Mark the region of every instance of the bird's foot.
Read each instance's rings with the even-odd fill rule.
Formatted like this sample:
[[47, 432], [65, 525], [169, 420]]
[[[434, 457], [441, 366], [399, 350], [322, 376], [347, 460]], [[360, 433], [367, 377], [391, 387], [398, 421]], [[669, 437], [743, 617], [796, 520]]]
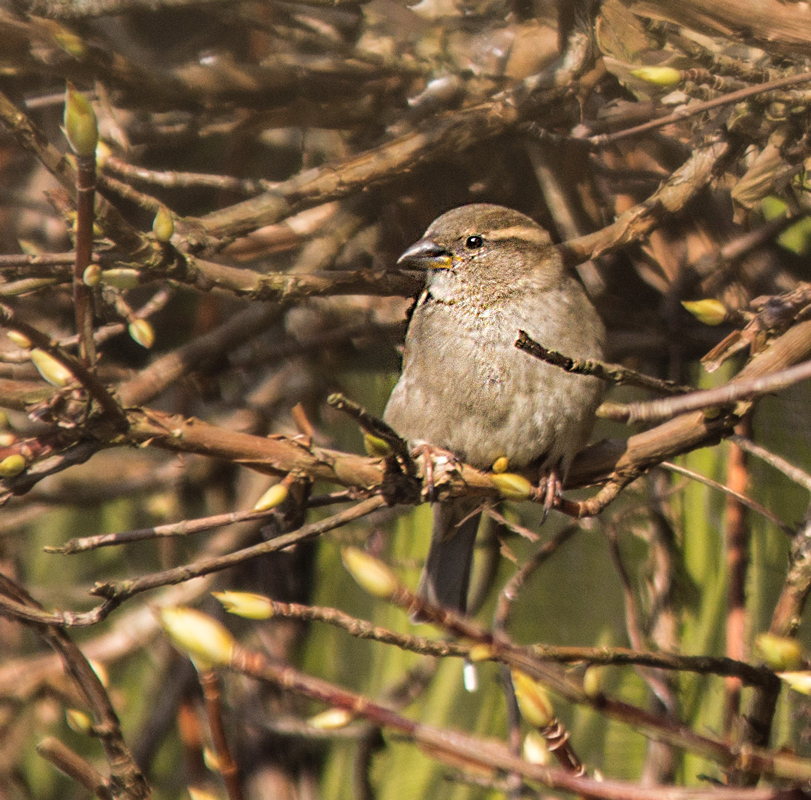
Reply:
[[455, 454], [447, 450], [425, 443], [420, 443], [413, 448], [412, 457], [417, 458], [422, 457], [424, 472], [424, 495], [426, 500], [434, 503], [437, 499], [437, 489], [436, 474], [439, 469], [444, 472], [450, 469], [454, 469], [462, 462]]
[[544, 522], [549, 511], [561, 497], [562, 493], [562, 482], [556, 468], [549, 469], [541, 480], [545, 482], [543, 486], [543, 514], [541, 522]]

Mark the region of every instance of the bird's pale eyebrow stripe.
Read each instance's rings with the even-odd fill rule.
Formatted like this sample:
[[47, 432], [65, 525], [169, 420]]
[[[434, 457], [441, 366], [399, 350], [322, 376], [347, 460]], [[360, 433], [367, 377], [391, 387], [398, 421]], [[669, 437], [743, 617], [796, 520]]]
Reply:
[[550, 240], [549, 234], [543, 228], [532, 226], [522, 226], [518, 225], [505, 228], [498, 228], [487, 232], [484, 237], [491, 241], [501, 241], [511, 239], [515, 239], [540, 244], [549, 244]]

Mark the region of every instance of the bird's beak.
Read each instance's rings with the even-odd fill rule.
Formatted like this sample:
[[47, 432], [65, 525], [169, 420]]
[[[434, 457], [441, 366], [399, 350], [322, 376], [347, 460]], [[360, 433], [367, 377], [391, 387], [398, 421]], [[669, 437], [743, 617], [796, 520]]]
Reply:
[[447, 250], [439, 246], [431, 238], [423, 238], [412, 245], [398, 258], [397, 265], [427, 270], [450, 269], [452, 265], [452, 254]]

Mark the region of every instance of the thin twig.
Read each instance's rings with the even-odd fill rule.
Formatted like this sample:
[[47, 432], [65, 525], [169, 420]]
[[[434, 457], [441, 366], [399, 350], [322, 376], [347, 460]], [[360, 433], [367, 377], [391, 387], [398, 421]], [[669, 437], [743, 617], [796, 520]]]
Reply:
[[[796, 532], [792, 541], [789, 559], [789, 568], [769, 626], [769, 632], [779, 637], [796, 637], [806, 604], [811, 593], [811, 509], [809, 509], [801, 526]], [[765, 746], [769, 743], [780, 687], [764, 685], [760, 687], [753, 693], [741, 718], [744, 723], [741, 738], [741, 746]]]
[[644, 237], [666, 216], [680, 211], [723, 170], [736, 151], [727, 142], [716, 142], [695, 149], [690, 157], [651, 195], [643, 201], [620, 214], [614, 222], [601, 230], [570, 240], [559, 245], [559, 250], [566, 264], [573, 266], [610, 252], [615, 252], [623, 247]]
[[416, 466], [411, 456], [408, 445], [387, 423], [371, 414], [363, 408], [340, 393], [333, 393], [327, 399], [328, 405], [351, 416], [364, 431], [381, 439], [387, 443], [394, 453], [402, 462], [408, 475], [414, 476], [418, 473]]
[[91, 288], [84, 283], [84, 272], [92, 260], [93, 228], [95, 219], [94, 206], [96, 183], [96, 152], [89, 156], [77, 155], [76, 217], [75, 256], [73, 276], [73, 293], [77, 334], [79, 338], [79, 353], [84, 364], [91, 366], [95, 365], [96, 355], [93, 334], [93, 297]]
[[223, 718], [222, 697], [220, 682], [216, 670], [208, 669], [198, 672], [200, 684], [202, 688], [213, 748], [217, 761], [217, 768], [223, 779], [227, 792], [228, 800], [243, 800], [242, 786], [237, 765], [233, 758], [229, 745]]
[[[455, 761], [521, 774], [548, 786], [606, 800], [661, 800], [661, 787], [650, 788], [574, 776], [570, 772], [530, 764], [510, 754], [506, 746], [492, 740], [480, 740], [458, 732], [438, 729], [400, 716], [389, 708], [377, 704], [365, 697], [299, 671], [290, 666], [269, 661], [263, 654], [236, 647], [229, 664], [233, 670], [273, 684], [284, 690], [305, 695], [324, 703], [329, 707], [342, 708], [377, 725], [397, 731], [428, 751], [453, 757]], [[657, 736], [668, 739], [727, 764], [739, 764], [757, 772], [790, 777], [811, 776], [811, 770], [804, 760], [786, 754], [776, 755], [754, 749], [743, 758], [734, 755], [726, 744], [709, 736], [700, 736], [674, 722], [601, 696], [598, 707], [610, 714], [629, 713], [639, 729], [656, 731]], [[509, 647], [505, 641], [498, 641], [499, 654], [506, 662], [540, 680], [550, 680], [551, 674]], [[669, 787], [671, 799], [723, 800], [731, 790], [715, 787], [705, 796], [700, 790]], [[468, 623], [463, 625], [456, 614], [454, 626], [460, 634], [463, 628], [476, 639], [482, 641], [482, 630]], [[576, 693], [570, 682], [554, 679], [553, 687], [570, 698]], [[450, 622], [452, 614], [439, 611], [435, 621], [444, 613], [445, 622]], [[486, 637], [489, 644], [495, 645], [491, 637]]]
[[463, 643], [403, 634], [393, 631], [352, 616], [338, 609], [326, 607], [280, 602], [267, 598], [273, 618], [280, 617], [308, 621], [322, 622], [344, 630], [352, 637], [365, 640], [371, 640], [394, 646], [400, 649], [435, 657], [461, 657], [467, 655], [470, 648]]
[[[32, 627], [59, 655], [67, 672], [76, 684], [93, 713], [94, 723], [93, 731], [98, 736], [108, 762], [112, 778], [110, 784], [116, 786], [116, 797], [122, 800], [148, 800], [149, 790], [145, 778], [135, 763], [123, 737], [119, 721], [109, 696], [96, 673], [81, 650], [71, 639], [66, 632], [55, 625], [37, 621]], [[24, 588], [0, 572], [0, 598], [4, 615], [26, 623], [34, 622], [36, 613], [43, 613], [41, 607]], [[15, 613], [10, 609], [19, 609], [21, 614]]]
[[811, 475], [761, 446], [743, 436], [737, 435], [730, 436], [730, 440], [743, 450], [753, 455], [784, 474], [790, 479], [811, 493]]
[[594, 147], [602, 148], [624, 139], [636, 136], [672, 123], [678, 123], [690, 117], [727, 105], [739, 102], [771, 90], [797, 85], [811, 81], [811, 73], [803, 73], [798, 75], [788, 76], [754, 86], [744, 88], [705, 102], [692, 104], [674, 113], [628, 129], [610, 134], [605, 134], [589, 137], [585, 140]]
[[[726, 629], [725, 644], [727, 657], [743, 661], [746, 654], [746, 588], [749, 563], [751, 534], [746, 512], [748, 505], [739, 499], [747, 487], [749, 478], [745, 452], [734, 444], [730, 444], [727, 462], [727, 487], [729, 491], [726, 497], [725, 508], [724, 542], [725, 546], [727, 595], [726, 600]], [[742, 688], [740, 681], [735, 678], [727, 678], [725, 682], [724, 733], [730, 738], [740, 727]], [[751, 417], [746, 417], [739, 425], [739, 434], [751, 428]]]
[[664, 469], [683, 475], [718, 491], [751, 509], [772, 523], [789, 536], [794, 534], [794, 528], [783, 521], [763, 506], [730, 487], [720, 483], [687, 468], [668, 461], [662, 461], [659, 466]]
[[538, 549], [511, 577], [505, 584], [499, 594], [496, 609], [494, 613], [494, 629], [506, 631], [513, 604], [518, 597], [521, 589], [531, 575], [580, 529], [577, 525], [568, 525], [551, 539], [545, 542]]
[[113, 795], [106, 779], [86, 760], [70, 749], [59, 740], [52, 736], [47, 736], [35, 746], [37, 753], [101, 800], [113, 800]]
[[[13, 134], [22, 147], [35, 155], [68, 192], [75, 198], [77, 179], [76, 172], [66, 157], [50, 144], [46, 135], [2, 93], [0, 93], [0, 119]], [[104, 232], [126, 252], [143, 258], [144, 262], [161, 260], [160, 254], [151, 241], [130, 225], [118, 211], [104, 197], [96, 196], [95, 205], [95, 219]]]
[[132, 180], [136, 180], [171, 189], [191, 189], [198, 190], [202, 188], [215, 189], [224, 192], [232, 192], [248, 195], [256, 195], [275, 188], [277, 183], [261, 179], [242, 179], [227, 175], [218, 175], [178, 171], [174, 170], [169, 171], [156, 170], [134, 165], [114, 156], [109, 156], [105, 161], [104, 168], [118, 173]]
[[666, 395], [681, 395], [693, 391], [691, 387], [682, 386], [669, 381], [645, 375], [617, 364], [612, 364], [595, 360], [575, 360], [555, 351], [548, 349], [532, 339], [525, 331], [520, 330], [518, 339], [514, 343], [515, 347], [539, 359], [569, 372], [576, 374], [593, 376], [610, 383], [632, 385]]
[[811, 378], [811, 361], [807, 361], [769, 375], [746, 380], [735, 381], [717, 388], [695, 392], [679, 397], [626, 404], [622, 414], [611, 418], [631, 424], [643, 422], [661, 422], [687, 412], [732, 405], [737, 402], [751, 400], [786, 389], [800, 382]]
[[44, 546], [42, 551], [53, 554], [68, 555], [84, 552], [102, 547], [123, 545], [141, 541], [163, 538], [187, 536], [238, 523], [259, 521], [275, 514], [275, 508], [264, 511], [245, 510], [231, 512], [195, 519], [186, 519], [178, 522], [121, 532], [74, 538], [59, 546]]
[[42, 349], [70, 371], [98, 403], [108, 419], [119, 432], [127, 429], [127, 418], [122, 409], [92, 371], [87, 369], [78, 359], [67, 353], [47, 336], [32, 326], [17, 319], [13, 311], [6, 306], [0, 305], [0, 326], [19, 332], [29, 340], [33, 346]]
[[[105, 598], [105, 602], [87, 612], [79, 613], [67, 611], [37, 614], [27, 617], [41, 623], [63, 627], [84, 627], [97, 624], [124, 602], [138, 594], [165, 586], [174, 585], [227, 569], [266, 554], [280, 551], [344, 525], [386, 506], [386, 500], [376, 495], [326, 519], [306, 525], [295, 531], [277, 537], [268, 541], [221, 556], [201, 559], [194, 563], [147, 575], [137, 579], [96, 584], [91, 594]], [[23, 609], [14, 609], [21, 613]]]

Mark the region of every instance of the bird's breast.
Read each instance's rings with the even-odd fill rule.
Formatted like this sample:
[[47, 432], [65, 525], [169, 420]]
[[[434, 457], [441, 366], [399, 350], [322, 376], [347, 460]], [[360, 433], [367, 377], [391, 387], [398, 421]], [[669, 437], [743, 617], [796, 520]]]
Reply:
[[513, 347], [520, 328], [544, 345], [576, 358], [599, 356], [599, 341], [587, 341], [578, 332], [584, 326], [574, 313], [565, 319], [541, 302], [492, 303], [479, 306], [443, 302], [429, 296], [415, 311], [408, 330], [402, 375], [385, 411], [385, 419], [406, 439], [424, 441], [451, 451], [475, 466], [488, 469], [497, 458], [505, 455], [516, 468], [539, 459], [555, 463], [580, 447], [590, 430], [592, 415], [600, 394], [600, 385], [595, 379], [572, 375], [533, 358]]

